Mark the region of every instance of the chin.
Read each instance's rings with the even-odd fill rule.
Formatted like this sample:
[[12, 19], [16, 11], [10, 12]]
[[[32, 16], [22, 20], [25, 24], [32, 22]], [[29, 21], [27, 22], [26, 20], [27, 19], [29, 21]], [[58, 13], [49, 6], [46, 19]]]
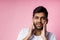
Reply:
[[34, 24], [35, 29], [40, 30], [44, 29], [43, 28], [43, 26], [41, 25], [39, 26]]
[[44, 28], [42, 27], [37, 27], [36, 25], [35, 29], [42, 30]]

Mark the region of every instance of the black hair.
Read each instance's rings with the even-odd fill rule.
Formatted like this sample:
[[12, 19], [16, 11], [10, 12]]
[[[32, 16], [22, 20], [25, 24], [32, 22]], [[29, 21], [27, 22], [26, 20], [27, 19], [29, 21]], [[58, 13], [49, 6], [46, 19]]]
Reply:
[[48, 12], [46, 8], [42, 6], [40, 6], [36, 7], [33, 11], [33, 18], [35, 14], [38, 13], [43, 12], [45, 15], [47, 19], [48, 15]]

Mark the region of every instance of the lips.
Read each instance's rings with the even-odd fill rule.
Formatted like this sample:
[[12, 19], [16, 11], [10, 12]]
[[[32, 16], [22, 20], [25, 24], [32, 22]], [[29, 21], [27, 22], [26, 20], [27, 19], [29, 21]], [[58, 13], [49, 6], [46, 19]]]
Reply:
[[39, 26], [43, 25], [40, 23], [35, 24], [38, 26]]

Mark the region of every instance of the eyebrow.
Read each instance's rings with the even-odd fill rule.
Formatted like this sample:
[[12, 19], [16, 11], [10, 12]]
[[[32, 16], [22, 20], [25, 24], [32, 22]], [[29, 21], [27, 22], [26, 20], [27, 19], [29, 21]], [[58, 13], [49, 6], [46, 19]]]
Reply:
[[[45, 16], [41, 16], [44, 18], [45, 18]], [[34, 16], [37, 17], [39, 16]]]

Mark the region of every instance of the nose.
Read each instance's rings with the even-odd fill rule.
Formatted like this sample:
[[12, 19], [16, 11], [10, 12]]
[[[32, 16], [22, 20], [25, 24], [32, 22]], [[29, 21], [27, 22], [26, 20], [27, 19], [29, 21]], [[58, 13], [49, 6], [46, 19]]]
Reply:
[[41, 22], [41, 18], [40, 19], [39, 17], [38, 22]]

